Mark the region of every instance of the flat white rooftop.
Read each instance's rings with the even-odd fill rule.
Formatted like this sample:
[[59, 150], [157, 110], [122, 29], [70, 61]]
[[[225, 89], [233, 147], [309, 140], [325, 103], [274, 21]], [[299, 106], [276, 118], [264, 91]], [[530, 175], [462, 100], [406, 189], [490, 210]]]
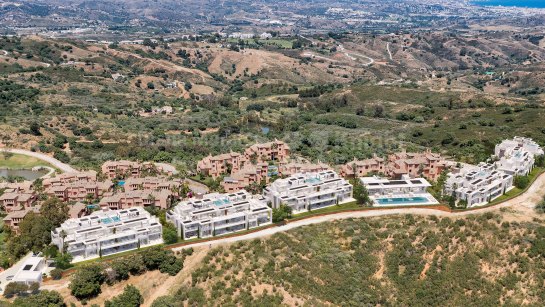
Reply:
[[360, 180], [364, 186], [365, 186], [369, 189], [382, 189], [386, 190], [390, 189], [409, 188], [424, 188], [431, 187], [431, 185], [426, 179], [422, 178], [409, 179], [391, 180], [374, 176], [375, 177], [361, 177]]
[[16, 282], [40, 282], [42, 279], [42, 272], [45, 265], [45, 258], [43, 257], [31, 256], [24, 262], [19, 270], [14, 276], [13, 281]]

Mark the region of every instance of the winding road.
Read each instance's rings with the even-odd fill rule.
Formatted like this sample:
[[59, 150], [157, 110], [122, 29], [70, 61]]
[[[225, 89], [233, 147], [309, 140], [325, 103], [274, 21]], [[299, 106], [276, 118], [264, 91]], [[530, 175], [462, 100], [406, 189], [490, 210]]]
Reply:
[[363, 58], [369, 61], [368, 63], [364, 63], [363, 65], [367, 66], [372, 65], [375, 61], [373, 58], [357, 53], [352, 52], [350, 53], [347, 52], [342, 44], [339, 44], [339, 50], [344, 53], [345, 56], [352, 60], [357, 60], [357, 58], [355, 57]]
[[431, 215], [445, 217], [459, 217], [495, 211], [508, 207], [521, 209], [523, 211], [533, 210], [535, 206], [543, 197], [545, 189], [545, 173], [542, 173], [534, 182], [527, 191], [516, 197], [494, 206], [486, 207], [468, 211], [455, 212], [455, 213], [433, 208], [406, 208], [386, 209], [368, 210], [345, 212], [316, 216], [290, 222], [286, 225], [268, 228], [254, 232], [242, 235], [216, 239], [209, 241], [196, 243], [173, 248], [174, 251], [182, 250], [191, 247], [214, 246], [222, 244], [231, 243], [244, 240], [248, 240], [270, 236], [276, 233], [283, 232], [299, 227], [326, 222], [351, 218], [360, 218], [407, 214], [427, 216]]
[[390, 48], [390, 43], [388, 42], [386, 46], [388, 54], [389, 54], [389, 58], [391, 62], [393, 60], [393, 58]]
[[21, 149], [1, 148], [0, 151], [3, 152], [7, 152], [17, 154], [25, 155], [37, 158], [46, 162], [57, 168], [63, 172], [77, 172], [77, 170], [73, 168], [73, 167], [54, 158], [50, 156], [44, 154]]
[[316, 55], [312, 53], [308, 52], [303, 53], [303, 56], [313, 58], [320, 59], [333, 62], [337, 62], [336, 60], [322, 56]]

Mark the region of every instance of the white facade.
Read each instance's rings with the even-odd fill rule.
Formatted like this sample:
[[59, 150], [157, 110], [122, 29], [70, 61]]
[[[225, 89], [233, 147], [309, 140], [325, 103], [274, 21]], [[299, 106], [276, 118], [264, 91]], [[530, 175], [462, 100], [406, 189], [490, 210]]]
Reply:
[[453, 195], [458, 199], [467, 201], [467, 207], [483, 205], [493, 200], [513, 188], [513, 176], [497, 169], [493, 164], [482, 163], [477, 166], [466, 166], [457, 173], [450, 173], [445, 184], [445, 193], [448, 195]]
[[246, 39], [251, 39], [255, 37], [256, 36], [252, 33], [243, 33], [237, 32], [229, 35], [229, 38]]
[[70, 219], [66, 221], [59, 227], [52, 231], [52, 243], [61, 250], [66, 246], [66, 251], [74, 257], [73, 262], [114, 254], [147, 246], [155, 245], [163, 243], [162, 236], [162, 226], [157, 217], [153, 216], [142, 208], [138, 207], [128, 209], [118, 210], [97, 211], [90, 215], [75, 219]]
[[221, 194], [217, 193], [204, 195], [202, 199], [193, 199], [182, 202], [173, 209], [166, 213], [167, 220], [176, 226], [178, 233], [184, 240], [195, 238], [203, 238], [227, 234], [266, 225], [272, 223], [272, 211], [263, 200], [255, 199], [245, 189], [237, 192], [228, 194]]
[[535, 157], [545, 154], [544, 153], [543, 149], [535, 142], [532, 139], [520, 137], [516, 137], [511, 140], [506, 140], [495, 146], [495, 158], [499, 159], [495, 163], [499, 171], [500, 170], [514, 176], [516, 175], [523, 176], [528, 175], [532, 169], [535, 161]]
[[331, 206], [346, 202], [353, 201], [353, 188], [350, 183], [331, 170], [326, 171], [296, 174], [285, 179], [278, 179], [264, 190], [264, 195], [271, 203], [273, 208], [278, 208], [282, 203], [292, 208], [294, 214]]
[[42, 283], [42, 277], [43, 273], [47, 266], [46, 261], [44, 257], [31, 256], [23, 263], [21, 267], [14, 276], [12, 282], [24, 283], [28, 285], [34, 283]]
[[530, 153], [534, 156], [544, 155], [543, 149], [536, 142], [529, 138], [519, 137], [515, 137], [511, 140], [504, 140], [503, 142], [495, 146], [495, 156], [500, 158], [506, 155], [509, 155], [512, 150], [516, 148], [520, 148]]
[[370, 198], [375, 206], [392, 206], [415, 205], [427, 205], [438, 204], [437, 200], [432, 195], [427, 192], [427, 188], [432, 186], [425, 178], [417, 178], [411, 179], [404, 175], [401, 180], [391, 180], [374, 176], [372, 177], [362, 177], [360, 180], [368, 192]]
[[271, 39], [273, 37], [272, 34], [265, 32], [259, 35], [260, 39]]
[[514, 176], [524, 176], [528, 175], [531, 171], [535, 162], [534, 156], [530, 153], [520, 148], [515, 148], [507, 155], [502, 156], [499, 160], [495, 162], [496, 168], [501, 171]]

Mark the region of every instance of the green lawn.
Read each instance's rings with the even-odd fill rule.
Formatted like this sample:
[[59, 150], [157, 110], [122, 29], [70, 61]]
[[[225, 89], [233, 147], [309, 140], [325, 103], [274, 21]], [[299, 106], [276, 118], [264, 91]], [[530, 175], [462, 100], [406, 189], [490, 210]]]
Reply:
[[497, 198], [493, 201], [488, 204], [487, 206], [495, 205], [503, 202], [518, 196], [527, 191], [530, 186], [532, 185], [539, 175], [545, 171], [545, 168], [536, 167], [530, 172], [529, 177], [529, 183], [527, 187], [523, 189], [518, 189], [520, 188], [515, 187], [501, 196]]
[[0, 168], [17, 169], [30, 169], [37, 166], [47, 166], [52, 167], [50, 164], [44, 161], [30, 156], [18, 154], [4, 153], [0, 153]]
[[332, 206], [324, 208], [306, 212], [300, 213], [293, 216], [290, 220], [296, 220], [310, 216], [321, 214], [331, 213], [335, 212], [339, 212], [347, 210], [362, 209], [363, 207], [358, 204], [354, 201], [355, 202], [351, 202], [339, 205]]

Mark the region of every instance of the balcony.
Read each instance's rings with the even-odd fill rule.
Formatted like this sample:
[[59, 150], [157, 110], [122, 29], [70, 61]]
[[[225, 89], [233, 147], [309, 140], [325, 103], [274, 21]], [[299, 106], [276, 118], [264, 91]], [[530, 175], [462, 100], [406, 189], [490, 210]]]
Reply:
[[102, 248], [106, 248], [116, 246], [124, 245], [128, 243], [134, 243], [138, 242], [138, 239], [136, 237], [132, 236], [131, 238], [114, 240], [110, 240], [101, 242], [101, 246]]
[[216, 223], [215, 222], [214, 227], [217, 231], [217, 229], [222, 229], [239, 225], [246, 225], [246, 219], [239, 219], [231, 221], [230, 221], [218, 224]]

